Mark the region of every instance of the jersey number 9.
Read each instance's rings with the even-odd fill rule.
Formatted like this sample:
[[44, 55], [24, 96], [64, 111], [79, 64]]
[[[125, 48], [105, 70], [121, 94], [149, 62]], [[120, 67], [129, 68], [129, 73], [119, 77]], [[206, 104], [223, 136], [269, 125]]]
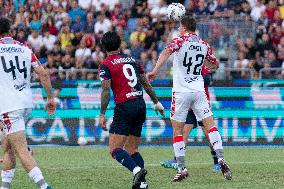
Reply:
[[136, 85], [138, 80], [137, 79], [136, 73], [134, 67], [132, 65], [128, 64], [124, 64], [123, 67], [123, 71], [124, 75], [129, 81], [128, 83], [130, 87], [134, 88]]

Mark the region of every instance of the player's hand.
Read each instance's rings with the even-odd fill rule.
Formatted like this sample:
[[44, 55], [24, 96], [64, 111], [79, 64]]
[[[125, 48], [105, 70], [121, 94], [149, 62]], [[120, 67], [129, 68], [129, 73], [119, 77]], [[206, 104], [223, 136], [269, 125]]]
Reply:
[[159, 102], [155, 104], [154, 107], [154, 111], [155, 109], [157, 116], [158, 114], [159, 111], [160, 113], [164, 118], [165, 116], [165, 114], [163, 105]]
[[101, 128], [105, 131], [107, 131], [108, 130], [106, 126], [106, 122], [105, 118], [103, 114], [101, 114], [100, 117], [99, 124]]
[[48, 116], [49, 116], [53, 115], [56, 111], [56, 103], [52, 97], [50, 100], [49, 98], [45, 106], [45, 110], [49, 111], [48, 112]]
[[146, 74], [148, 75], [146, 75], [148, 80], [151, 82], [152, 81], [157, 77], [157, 72], [155, 69], [150, 72]]

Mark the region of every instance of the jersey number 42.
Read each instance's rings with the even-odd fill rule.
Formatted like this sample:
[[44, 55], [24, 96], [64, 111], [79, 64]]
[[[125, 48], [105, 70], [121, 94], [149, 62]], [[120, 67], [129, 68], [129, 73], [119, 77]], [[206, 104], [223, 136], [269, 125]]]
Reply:
[[[194, 57], [188, 57], [188, 53], [186, 51], [185, 54], [183, 62], [183, 66], [186, 67], [187, 67], [187, 74], [200, 75], [201, 73], [202, 66], [204, 59], [204, 55], [202, 54], [198, 54]], [[192, 59], [195, 58], [194, 60]]]

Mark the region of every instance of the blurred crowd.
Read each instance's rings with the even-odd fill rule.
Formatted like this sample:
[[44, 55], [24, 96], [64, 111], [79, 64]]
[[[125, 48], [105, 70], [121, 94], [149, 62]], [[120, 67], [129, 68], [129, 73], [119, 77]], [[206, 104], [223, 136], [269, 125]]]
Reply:
[[[257, 36], [237, 40], [238, 55], [236, 61], [230, 65], [236, 68], [248, 68], [254, 70], [254, 76], [258, 77], [260, 68], [275, 67], [282, 68], [284, 57], [284, 9], [283, 0], [272, 0], [268, 1], [260, 0], [179, 0], [175, 1], [159, 0], [0, 0], [0, 14], [9, 17], [13, 22], [12, 36], [16, 39], [31, 46], [38, 56], [41, 63], [45, 65], [55, 80], [59, 78], [71, 80], [82, 79], [98, 79], [96, 69], [105, 56], [100, 44], [100, 39], [104, 33], [111, 30], [115, 31], [120, 35], [122, 40], [121, 49], [123, 53], [131, 55], [142, 63], [146, 72], [151, 70], [157, 59], [159, 54], [173, 37], [177, 35], [177, 23], [167, 21], [167, 5], [172, 2], [183, 3], [189, 12], [197, 16], [211, 16], [210, 19], [228, 17], [242, 17], [247, 20], [251, 20], [257, 24]], [[237, 75], [247, 77], [246, 72], [244, 71]], [[165, 70], [165, 75], [170, 74], [169, 70]]]

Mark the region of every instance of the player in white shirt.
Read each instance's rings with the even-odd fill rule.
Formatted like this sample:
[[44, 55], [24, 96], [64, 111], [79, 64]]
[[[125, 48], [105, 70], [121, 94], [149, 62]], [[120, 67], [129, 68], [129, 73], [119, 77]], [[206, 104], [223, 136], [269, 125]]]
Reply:
[[171, 120], [173, 128], [173, 146], [178, 165], [178, 171], [173, 180], [174, 182], [182, 180], [188, 176], [187, 170], [185, 166], [185, 143], [183, 139], [183, 130], [188, 112], [191, 107], [196, 117], [197, 121], [202, 121], [205, 129], [208, 133], [210, 141], [216, 153], [221, 170], [226, 179], [231, 180], [232, 176], [231, 171], [224, 159], [223, 151], [222, 140], [212, 116], [213, 115], [210, 109], [208, 100], [207, 100], [204, 89], [204, 82], [201, 71], [204, 61], [207, 67], [211, 69], [217, 69], [219, 65], [216, 60], [209, 45], [201, 39], [198, 35], [194, 33], [196, 29], [196, 22], [194, 18], [189, 16], [185, 16], [181, 19], [179, 31], [181, 35], [173, 40], [163, 51], [160, 56], [153, 71], [148, 74], [148, 78], [152, 80], [156, 78], [159, 68], [164, 64], [171, 54], [174, 54], [173, 69], [173, 91], [171, 113]]
[[25, 121], [28, 117], [30, 111], [33, 106], [32, 101], [32, 92], [30, 86], [31, 71], [33, 70], [39, 77], [42, 85], [45, 89], [48, 100], [46, 106], [49, 115], [54, 114], [56, 105], [53, 99], [52, 89], [49, 76], [45, 70], [41, 65], [31, 49], [10, 37], [3, 37], [8, 35], [10, 28], [10, 24], [8, 18], [1, 17], [0, 20], [0, 98], [0, 128], [3, 135], [2, 140], [2, 147], [4, 152], [3, 157], [3, 169], [1, 173], [2, 181], [1, 189], [10, 189], [10, 184], [15, 174], [16, 160], [16, 156], [18, 156], [24, 169], [26, 170], [30, 178], [37, 184], [40, 189], [52, 189], [45, 181], [41, 171], [37, 166], [36, 161], [28, 150], [25, 132]]

